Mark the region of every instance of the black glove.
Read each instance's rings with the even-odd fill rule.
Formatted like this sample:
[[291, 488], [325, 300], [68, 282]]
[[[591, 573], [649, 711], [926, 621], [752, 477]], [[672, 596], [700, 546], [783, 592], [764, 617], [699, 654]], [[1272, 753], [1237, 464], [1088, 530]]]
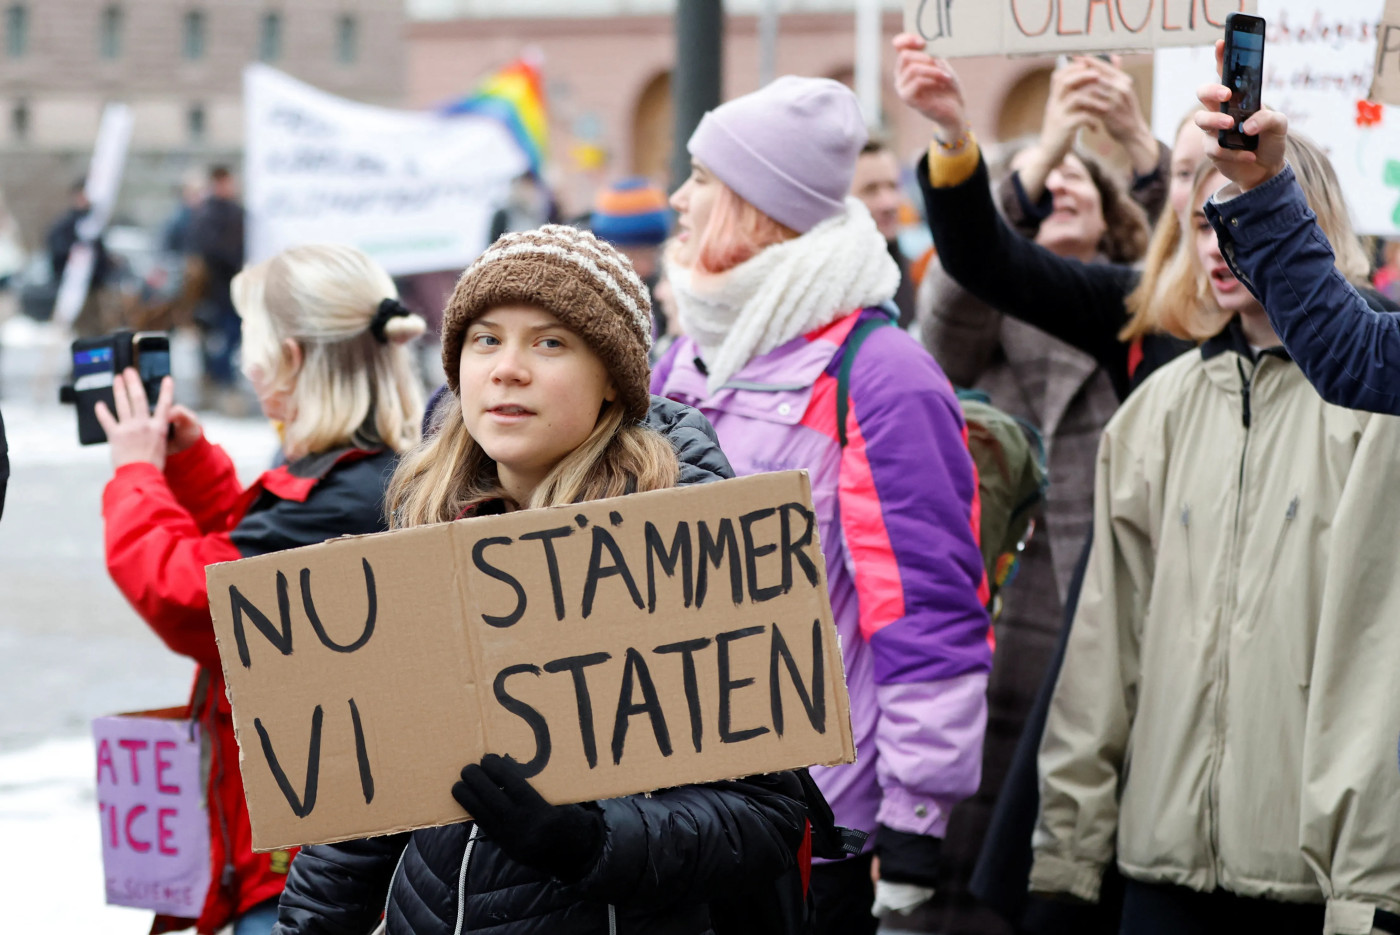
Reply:
[[880, 879], [893, 883], [906, 883], [933, 888], [937, 883], [941, 845], [939, 838], [904, 832], [879, 825], [875, 837], [875, 852], [880, 862]]
[[583, 877], [596, 863], [603, 844], [603, 820], [596, 811], [581, 805], [551, 805], [536, 792], [525, 776], [521, 765], [511, 758], [488, 753], [479, 763], [463, 767], [460, 781], [453, 785], [452, 795], [494, 842], [515, 861], [549, 874], [565, 882], [573, 882]]

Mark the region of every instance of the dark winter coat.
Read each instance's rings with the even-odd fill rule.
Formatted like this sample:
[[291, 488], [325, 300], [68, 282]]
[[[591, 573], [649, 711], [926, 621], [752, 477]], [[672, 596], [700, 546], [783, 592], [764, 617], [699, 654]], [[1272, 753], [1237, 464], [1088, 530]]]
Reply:
[[996, 211], [989, 183], [987, 166], [983, 160], [971, 177], [957, 185], [935, 188], [930, 182], [926, 155], [916, 173], [925, 203], [927, 217], [943, 269], [966, 290], [989, 305], [1089, 354], [1103, 368], [1120, 400], [1154, 370], [1193, 346], [1164, 334], [1149, 334], [1141, 342], [1125, 343], [1117, 337], [1129, 318], [1124, 302], [1140, 280], [1139, 270], [1108, 264], [1088, 264], [1058, 256], [1017, 234]]
[[[207, 785], [213, 882], [198, 922], [199, 932], [211, 933], [258, 903], [279, 896], [292, 852], [254, 853], [231, 714], [209, 609], [204, 566], [312, 544], [342, 535], [371, 533], [383, 530], [383, 492], [395, 462], [392, 451], [349, 448], [310, 456], [269, 471], [244, 490], [225, 451], [202, 438], [195, 446], [168, 459], [164, 472], [145, 462], [119, 467], [103, 494], [107, 565], [114, 582], [141, 616], [171, 650], [194, 660], [199, 665], [188, 716], [201, 722], [209, 742]], [[172, 920], [158, 920], [157, 931], [187, 927]]]
[[510, 859], [471, 822], [372, 839], [307, 847], [295, 861], [281, 903], [276, 935], [364, 935], [386, 913], [388, 935], [448, 935], [455, 932], [557, 935], [576, 933], [647, 933], [651, 935], [704, 935], [714, 931], [709, 902], [776, 885], [777, 878], [792, 867], [805, 828], [806, 810], [791, 772], [745, 780], [684, 787], [595, 803], [605, 824], [603, 849], [595, 866], [578, 882], [566, 884]]

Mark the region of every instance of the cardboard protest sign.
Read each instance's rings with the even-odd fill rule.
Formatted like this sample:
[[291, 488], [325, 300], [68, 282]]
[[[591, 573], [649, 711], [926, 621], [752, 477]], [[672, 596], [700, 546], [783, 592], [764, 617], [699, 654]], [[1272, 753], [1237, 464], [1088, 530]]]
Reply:
[[506, 201], [511, 180], [528, 170], [531, 163], [517, 141], [499, 121], [476, 114], [452, 115], [386, 109], [334, 96], [258, 62], [244, 68], [246, 140], [245, 177], [248, 262], [260, 262], [291, 246], [312, 243], [346, 243], [360, 248], [394, 275], [464, 268], [486, 248], [493, 212]]
[[785, 472], [563, 507], [480, 518], [326, 543], [208, 568], [211, 608], [233, 709], [255, 850], [328, 842], [466, 819], [449, 793], [461, 767], [492, 751], [526, 763], [536, 787], [552, 803], [586, 801], [683, 784], [855, 759], [847, 697], [806, 473]]
[[[1359, 233], [1389, 235], [1400, 233], [1400, 113], [1367, 99], [1376, 70], [1378, 28], [1385, 0], [1258, 0], [1258, 14], [1267, 20], [1262, 103], [1289, 116], [1290, 131], [1304, 134], [1328, 153], [1342, 186], [1353, 221]], [[1171, 144], [1183, 117], [1197, 106], [1195, 88], [1218, 77], [1212, 48], [1161, 50], [1154, 57], [1153, 131], [1158, 138]], [[1400, 41], [1399, 32], [1392, 34], [1392, 45]]]
[[1047, 54], [1096, 51], [1121, 51], [1207, 44], [1223, 36], [1225, 17], [1232, 12], [1254, 12], [1255, 0], [976, 0], [905, 0], [905, 30], [925, 37], [929, 53], [943, 58], [995, 54]]
[[209, 821], [200, 778], [200, 734], [198, 725], [180, 718], [184, 708], [95, 719], [92, 726], [97, 749], [97, 790], [107, 902], [190, 919], [200, 915], [210, 883]]
[[1373, 81], [1368, 96], [1370, 100], [1386, 104], [1400, 104], [1400, 0], [1386, 0], [1378, 30], [1378, 39]]

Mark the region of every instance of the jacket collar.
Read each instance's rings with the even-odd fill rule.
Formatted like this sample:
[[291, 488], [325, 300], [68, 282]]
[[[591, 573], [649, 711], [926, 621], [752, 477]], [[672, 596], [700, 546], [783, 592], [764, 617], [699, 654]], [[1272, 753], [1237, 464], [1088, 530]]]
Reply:
[[[1250, 361], [1255, 361], [1256, 357], [1245, 335], [1238, 315], [1234, 315], [1230, 319], [1225, 328], [1202, 344], [1201, 349], [1202, 358], [1207, 361], [1224, 353], [1231, 351]], [[1261, 350], [1259, 356], [1273, 356], [1285, 361], [1293, 360], [1282, 345]]]

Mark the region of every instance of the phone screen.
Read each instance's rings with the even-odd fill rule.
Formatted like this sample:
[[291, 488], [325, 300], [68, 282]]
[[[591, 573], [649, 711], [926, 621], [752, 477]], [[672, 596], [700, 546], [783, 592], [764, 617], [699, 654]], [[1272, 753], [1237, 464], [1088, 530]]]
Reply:
[[157, 384], [166, 376], [170, 375], [170, 351], [168, 338], [162, 334], [138, 334], [133, 341], [137, 369], [142, 382], [148, 384]]
[[[1261, 105], [1264, 42], [1263, 21], [1252, 17], [1239, 24], [1233, 24], [1228, 31], [1223, 80], [1232, 93], [1231, 100], [1221, 108], [1236, 120], [1235, 130], [1219, 132], [1219, 142], [1223, 147], [1237, 149], [1254, 149], [1258, 138], [1239, 132], [1240, 124], [1259, 110]], [[1257, 24], [1258, 31], [1246, 31]]]

